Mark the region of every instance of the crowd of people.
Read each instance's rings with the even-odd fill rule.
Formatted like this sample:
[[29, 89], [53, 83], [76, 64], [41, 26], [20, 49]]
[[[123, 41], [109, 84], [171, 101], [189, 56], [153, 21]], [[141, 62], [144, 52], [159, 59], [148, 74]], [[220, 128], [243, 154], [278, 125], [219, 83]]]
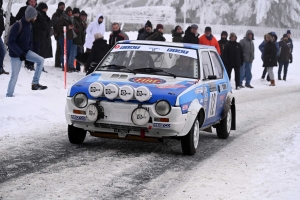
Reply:
[[[78, 8], [65, 7], [65, 2], [59, 2], [56, 11], [51, 18], [47, 15], [48, 5], [42, 2], [38, 4], [36, 0], [26, 0], [26, 6], [21, 7], [17, 15], [10, 18], [11, 26], [9, 31], [7, 44], [11, 61], [11, 75], [6, 96], [12, 98], [23, 60], [28, 70], [35, 71], [32, 83], [32, 90], [43, 90], [48, 88], [40, 84], [39, 81], [42, 71], [46, 72], [43, 67], [44, 59], [53, 57], [52, 52], [52, 47], [51, 36], [54, 36], [56, 43], [55, 60], [54, 67], [61, 68], [64, 72], [65, 66], [68, 72], [79, 72], [82, 67], [79, 66], [84, 65], [87, 75], [92, 72], [91, 63], [95, 62], [98, 63], [115, 44], [116, 42], [129, 39], [128, 35], [120, 29], [119, 23], [112, 23], [112, 30], [108, 41], [104, 39], [105, 27], [103, 14], [98, 14], [92, 22], [88, 24], [87, 19], [88, 15], [85, 11]], [[206, 27], [203, 35], [199, 36], [197, 24], [193, 24], [184, 31], [181, 26], [176, 26], [172, 31], [173, 42], [200, 44], [214, 46], [220, 55], [226, 68], [230, 79], [233, 68], [235, 73], [236, 90], [244, 87], [253, 88], [251, 84], [252, 75], [251, 71], [254, 58], [254, 31], [248, 30], [244, 38], [237, 42], [237, 35], [231, 32], [228, 40], [228, 32], [223, 31], [219, 41], [213, 36], [211, 27]], [[259, 46], [262, 56], [264, 70], [262, 76], [262, 80], [267, 76], [267, 80], [271, 82], [270, 86], [275, 86], [275, 78], [273, 69], [279, 62], [278, 80], [282, 80], [281, 76], [282, 68], [284, 68], [283, 77], [286, 81], [289, 62], [292, 63], [292, 57], [293, 45], [291, 37], [291, 32], [288, 30], [279, 41], [275, 32], [268, 33], [264, 36], [264, 40]], [[138, 32], [137, 40], [167, 41], [164, 36], [164, 26], [158, 23], [153, 30], [152, 22], [148, 20], [142, 28]], [[6, 49], [2, 39], [0, 41], [0, 74], [10, 74], [3, 69], [3, 61], [6, 53]], [[4, 25], [4, 16], [2, 6], [2, 0], [0, 0], [1, 11], [0, 12], [0, 35], [5, 30]], [[66, 27], [66, 65], [64, 58], [64, 27]], [[36, 68], [33, 67], [36, 62]], [[243, 85], [244, 80], [247, 82]]]

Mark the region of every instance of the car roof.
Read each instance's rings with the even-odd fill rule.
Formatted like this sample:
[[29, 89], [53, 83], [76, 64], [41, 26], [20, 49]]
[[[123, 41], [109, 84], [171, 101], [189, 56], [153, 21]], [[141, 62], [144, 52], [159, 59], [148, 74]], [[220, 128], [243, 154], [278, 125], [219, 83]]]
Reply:
[[140, 40], [124, 40], [116, 42], [119, 44], [144, 44], [151, 45], [166, 46], [179, 47], [183, 48], [196, 49], [196, 50], [201, 49], [215, 49], [215, 47], [211, 46], [197, 44], [185, 43], [166, 42], [155, 41], [141, 40]]

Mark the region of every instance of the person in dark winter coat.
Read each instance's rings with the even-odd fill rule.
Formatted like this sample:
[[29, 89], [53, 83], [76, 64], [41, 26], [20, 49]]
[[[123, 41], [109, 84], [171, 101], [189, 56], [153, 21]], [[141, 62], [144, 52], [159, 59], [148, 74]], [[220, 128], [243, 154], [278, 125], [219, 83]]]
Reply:
[[199, 35], [197, 31], [198, 31], [198, 26], [195, 24], [194, 24], [190, 26], [185, 30], [185, 36], [184, 34], [183, 41], [181, 42], [186, 43], [199, 44], [199, 38], [198, 40]]
[[93, 72], [94, 70], [95, 69], [90, 66], [93, 62], [97, 63], [101, 63], [100, 62], [110, 49], [108, 43], [107, 45], [107, 41], [102, 38], [104, 38], [102, 34], [98, 33], [94, 34], [95, 40], [93, 43], [92, 49], [86, 62], [86, 71], [87, 71], [86, 75], [87, 75]]
[[176, 26], [174, 30], [172, 30], [172, 35], [173, 39], [172, 37], [172, 42], [181, 42], [183, 41], [183, 37], [182, 36], [184, 33], [181, 27], [180, 26]]
[[269, 34], [266, 34], [265, 36], [265, 40], [266, 44], [264, 49], [263, 66], [263, 67], [267, 68], [267, 71], [269, 75], [271, 83], [270, 86], [275, 86], [275, 82], [273, 70], [273, 67], [277, 66], [277, 49], [276, 45], [273, 41], [273, 37]]
[[[82, 23], [81, 24], [80, 12], [79, 8], [73, 8], [73, 12], [72, 10], [74, 21], [74, 30], [77, 36], [73, 39], [73, 43], [76, 47], [76, 51], [75, 49], [73, 50], [77, 53], [72, 56], [76, 56], [78, 53], [82, 53], [84, 52], [83, 47], [84, 43], [82, 42], [84, 41], [83, 37], [85, 37], [84, 32], [84, 27]], [[77, 72], [81, 71], [80, 70], [80, 63], [76, 63], [75, 70]]]
[[227, 45], [229, 41], [227, 40], [228, 34], [226, 31], [222, 31], [221, 35], [221, 39], [218, 41], [221, 53], [221, 58], [223, 54], [223, 52], [224, 50], [226, 45]]
[[[80, 17], [81, 21], [80, 21], [84, 29], [83, 34], [83, 38], [82, 36], [83, 41], [83, 45], [85, 42], [86, 30], [88, 25], [87, 24], [87, 16], [88, 16], [86, 12], [83, 10], [80, 12]], [[82, 49], [84, 48], [82, 45]]]
[[2, 35], [5, 29], [4, 18], [2, 6], [3, 2], [4, 1], [0, 0], [0, 75], [3, 74], [4, 74], [8, 75], [9, 73], [4, 70], [3, 67], [3, 63], [6, 52], [6, 49], [2, 39]]
[[282, 39], [279, 43], [280, 49], [280, 53], [278, 59], [279, 66], [278, 73], [278, 80], [282, 80], [281, 77], [282, 68], [284, 65], [284, 71], [283, 80], [287, 81], [286, 80], [289, 63], [292, 61], [292, 55], [288, 37], [287, 34], [284, 34]]
[[243, 64], [243, 58], [244, 60], [243, 51], [241, 46], [237, 41], [237, 37], [235, 33], [231, 33], [229, 38], [230, 40], [227, 45], [226, 45], [222, 54], [222, 57], [229, 79], [231, 79], [231, 73], [233, 68], [235, 72], [235, 78], [236, 88], [238, 91], [241, 87], [239, 86], [240, 82], [240, 68]]
[[289, 42], [289, 46], [291, 50], [291, 53], [293, 53], [293, 40], [291, 38], [291, 31], [289, 30], [287, 30], [287, 33], [286, 33], [288, 37]]
[[165, 37], [163, 37], [163, 25], [161, 24], [157, 24], [156, 29], [154, 29], [154, 32], [147, 38], [146, 39], [146, 40], [159, 41], [166, 41]]
[[52, 49], [51, 34], [52, 23], [50, 19], [47, 15], [46, 13], [48, 9], [48, 8], [47, 4], [43, 3], [39, 3], [36, 9], [37, 9], [38, 13], [37, 19], [34, 23], [33, 30], [33, 38], [36, 45], [35, 49], [33, 49], [33, 51], [44, 58], [51, 58], [53, 57], [52, 53]]
[[252, 30], [248, 30], [246, 33], [245, 37], [241, 40], [240, 41], [240, 45], [242, 46], [244, 55], [244, 62], [242, 68], [241, 66], [240, 75], [240, 87], [242, 88], [244, 87], [243, 84], [244, 79], [246, 78], [246, 82], [245, 87], [253, 89], [252, 88], [254, 87], [250, 85], [252, 78], [252, 64], [255, 57], [253, 56], [255, 55], [254, 52], [255, 52], [253, 40], [254, 40], [254, 34]]
[[57, 27], [57, 23], [60, 18], [64, 12], [65, 6], [64, 2], [59, 2], [58, 5], [58, 7], [56, 11], [52, 16], [51, 20], [52, 20], [53, 29], [54, 33], [54, 37], [56, 41], [56, 45], [55, 60], [55, 67], [61, 68], [61, 58], [60, 60], [61, 54], [61, 49], [59, 41], [59, 33]]
[[[273, 41], [276, 45], [277, 49], [277, 57], [278, 57], [280, 53], [279, 46], [279, 42], [277, 40], [278, 38], [275, 32], [269, 32], [271, 33], [267, 33], [269, 34], [273, 37]], [[259, 47], [259, 48], [262, 53], [262, 57], [263, 55], [263, 51], [265, 43], [265, 41], [263, 41]], [[267, 68], [264, 68], [263, 73], [261, 78], [264, 79], [267, 73]], [[267, 75], [267, 81], [270, 81], [269, 75]]]
[[111, 49], [116, 43], [117, 42], [123, 40], [129, 40], [129, 39], [128, 35], [124, 32], [120, 30], [120, 25], [116, 22], [112, 24], [112, 33], [110, 34], [109, 41], [109, 45]]
[[[139, 34], [138, 39], [139, 40], [145, 40], [149, 37], [152, 32], [152, 23], [148, 20], [145, 25], [143, 32]], [[141, 31], [140, 29], [139, 32]]]
[[[23, 61], [28, 60], [32, 62], [36, 62], [37, 66], [33, 77], [31, 89], [34, 90], [43, 90], [47, 89], [47, 86], [43, 86], [39, 84], [39, 80], [42, 72], [44, 62], [44, 58], [31, 51], [32, 35], [32, 28], [31, 24], [36, 20], [37, 14], [37, 10], [31, 6], [28, 6], [25, 11], [25, 16], [20, 20], [22, 21], [19, 23], [15, 23], [10, 31], [10, 35], [8, 41], [9, 54], [11, 58], [11, 65], [12, 71], [11, 76], [8, 87], [6, 97], [13, 97], [14, 92], [18, 77], [21, 67]], [[20, 26], [20, 24], [22, 22], [22, 29]], [[20, 28], [21, 28], [20, 34], [19, 32]]]
[[[35, 0], [27, 0], [26, 2], [26, 6], [21, 7], [18, 12], [15, 18], [18, 21], [22, 19], [25, 15], [25, 11], [29, 5], [35, 8], [36, 8], [37, 5], [37, 1]], [[29, 70], [34, 71], [34, 63], [26, 60], [25, 63], [25, 67]], [[33, 50], [34, 46], [34, 41], [33, 41], [31, 50]]]
[[[61, 48], [63, 51], [64, 47], [64, 34], [63, 27], [66, 26], [67, 32], [66, 30], [67, 50], [67, 71], [71, 72], [75, 71], [74, 62], [76, 54], [75, 51], [77, 52], [77, 47], [75, 50], [75, 44], [74, 46], [73, 39], [75, 38], [76, 34], [74, 28], [75, 30], [74, 20], [72, 16], [72, 9], [71, 7], [67, 7], [67, 8], [60, 19], [58, 20], [57, 25], [57, 29], [59, 33], [59, 39]], [[62, 51], [61, 54], [61, 60], [62, 70], [64, 70], [64, 52]]]

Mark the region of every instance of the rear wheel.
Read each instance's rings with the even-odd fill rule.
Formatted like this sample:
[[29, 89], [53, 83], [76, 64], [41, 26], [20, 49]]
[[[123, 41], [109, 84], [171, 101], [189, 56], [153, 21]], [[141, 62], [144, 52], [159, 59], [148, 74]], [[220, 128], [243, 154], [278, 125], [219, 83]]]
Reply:
[[86, 131], [83, 129], [78, 128], [71, 125], [68, 125], [68, 136], [70, 143], [75, 144], [82, 144], [84, 142], [86, 135], [87, 131]]
[[200, 129], [199, 124], [200, 126], [198, 119], [196, 118], [194, 123], [189, 132], [186, 136], [182, 137], [181, 141], [181, 145], [183, 153], [183, 154], [188, 155], [194, 155], [196, 152], [198, 146], [199, 140]]
[[232, 113], [230, 108], [227, 112], [226, 117], [220, 121], [220, 123], [216, 125], [216, 130], [218, 138], [223, 139], [227, 139], [229, 136], [231, 128], [232, 120]]

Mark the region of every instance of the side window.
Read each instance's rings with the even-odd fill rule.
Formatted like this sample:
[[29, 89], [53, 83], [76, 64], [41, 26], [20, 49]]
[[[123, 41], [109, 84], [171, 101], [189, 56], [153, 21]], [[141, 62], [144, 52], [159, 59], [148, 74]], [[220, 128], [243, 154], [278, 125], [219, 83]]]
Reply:
[[223, 68], [221, 64], [217, 54], [216, 53], [211, 51], [210, 53], [211, 55], [212, 61], [214, 65], [214, 75], [218, 76], [217, 77], [217, 79], [222, 79], [223, 77]]
[[203, 51], [205, 52], [201, 52], [201, 56], [202, 60], [201, 60], [203, 68], [204, 78], [205, 79], [207, 79], [209, 75], [214, 75], [213, 72], [212, 66], [210, 58], [209, 53], [208, 51]]

